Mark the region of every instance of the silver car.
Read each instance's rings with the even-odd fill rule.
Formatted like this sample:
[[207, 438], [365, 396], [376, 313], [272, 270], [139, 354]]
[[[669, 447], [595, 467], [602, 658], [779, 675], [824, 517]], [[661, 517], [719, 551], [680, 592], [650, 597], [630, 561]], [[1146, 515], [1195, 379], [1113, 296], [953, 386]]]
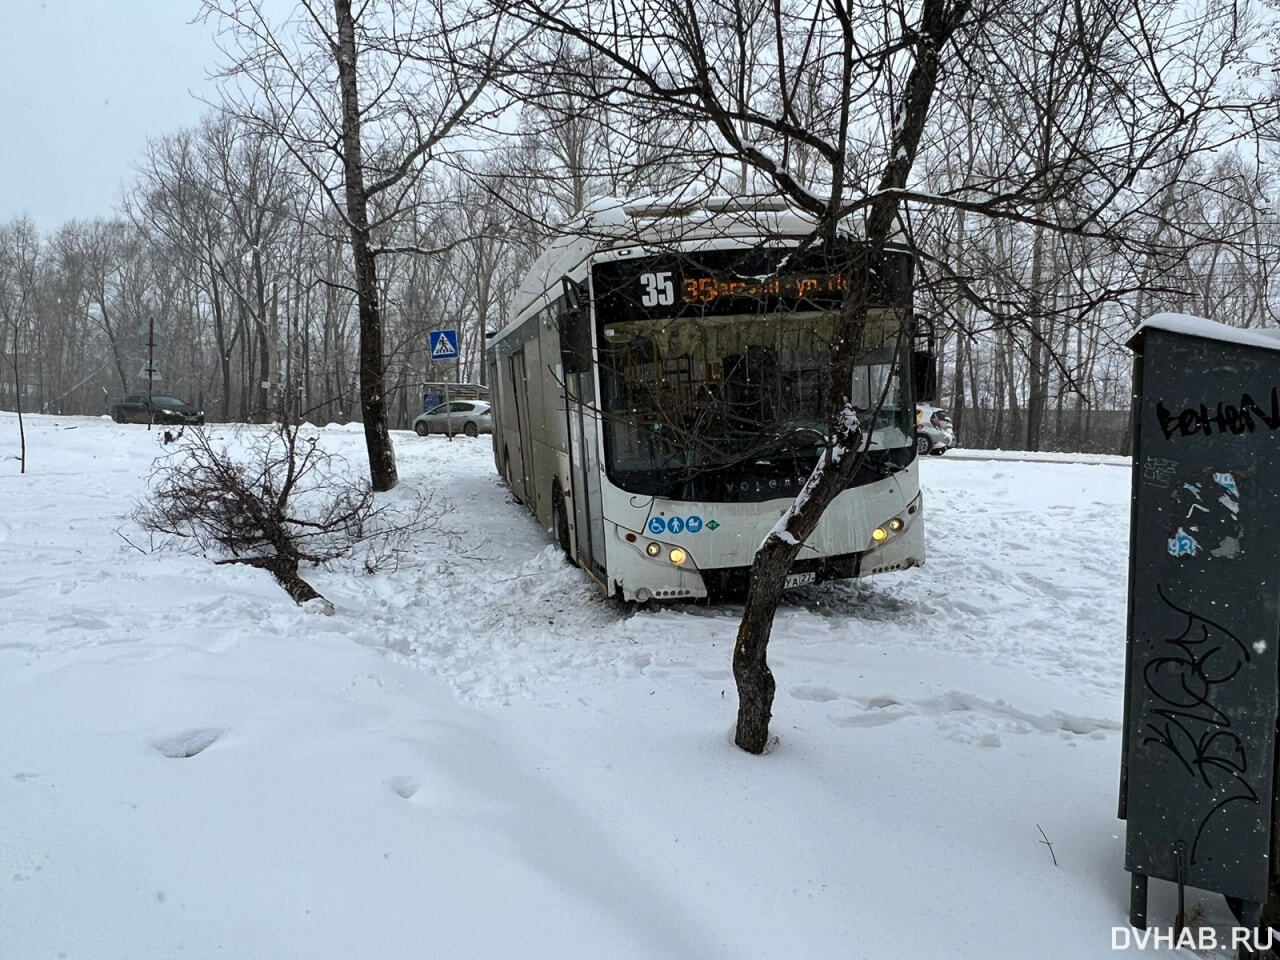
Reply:
[[918, 454], [926, 454], [941, 455], [954, 446], [956, 442], [954, 427], [948, 411], [940, 408], [917, 403], [916, 414], [916, 440]]
[[456, 400], [441, 404], [417, 416], [413, 423], [413, 428], [419, 436], [426, 436], [431, 433], [463, 434], [472, 438], [482, 433], [492, 433], [491, 406], [489, 402], [477, 400]]

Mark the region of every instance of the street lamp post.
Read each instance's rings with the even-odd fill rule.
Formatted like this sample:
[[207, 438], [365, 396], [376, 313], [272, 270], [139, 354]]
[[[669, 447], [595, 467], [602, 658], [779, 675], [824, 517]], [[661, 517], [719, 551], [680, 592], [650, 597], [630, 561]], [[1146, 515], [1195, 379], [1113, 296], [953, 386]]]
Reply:
[[148, 432], [154, 423], [155, 414], [152, 400], [153, 396], [153, 385], [155, 368], [154, 363], [155, 333], [155, 326], [154, 315], [148, 317], [148, 334], [147, 345], [148, 349], [147, 362], [148, 392], [148, 409], [149, 413], [148, 426]]

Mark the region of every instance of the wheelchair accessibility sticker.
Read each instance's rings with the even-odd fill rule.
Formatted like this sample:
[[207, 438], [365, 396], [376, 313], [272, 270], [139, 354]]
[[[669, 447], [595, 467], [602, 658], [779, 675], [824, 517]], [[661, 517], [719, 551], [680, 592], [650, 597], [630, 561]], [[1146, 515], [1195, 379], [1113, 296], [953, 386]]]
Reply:
[[[696, 534], [702, 531], [704, 527], [704, 520], [699, 516], [693, 515], [686, 518], [674, 517], [668, 519], [658, 516], [653, 517], [648, 521], [647, 528], [652, 535], [660, 535], [664, 533], [679, 534], [685, 532]], [[706, 524], [707, 529], [714, 530], [720, 525], [714, 521]]]

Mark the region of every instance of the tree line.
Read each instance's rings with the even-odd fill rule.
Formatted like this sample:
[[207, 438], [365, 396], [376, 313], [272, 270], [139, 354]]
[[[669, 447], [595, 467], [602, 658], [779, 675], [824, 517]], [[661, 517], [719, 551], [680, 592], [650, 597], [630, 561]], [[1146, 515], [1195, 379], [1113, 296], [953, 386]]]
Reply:
[[[0, 226], [0, 408], [63, 414], [101, 414], [120, 396], [146, 389], [149, 354], [159, 375], [149, 386], [202, 405], [211, 421], [357, 421], [375, 398], [389, 427], [405, 428], [419, 409], [422, 380], [482, 380], [485, 334], [503, 327], [519, 279], [547, 240], [598, 198], [765, 192], [830, 196], [832, 182], [864, 180], [873, 194], [889, 142], [884, 103], [904, 93], [908, 75], [877, 88], [919, 27], [912, 5], [742, 2], [608, 4], [613, 21], [589, 5], [368, 3], [299, 3], [293, 19], [272, 24], [252, 0], [207, 0], [207, 15], [225, 49], [222, 99], [198, 125], [149, 142], [113, 218], [69, 222], [44, 235], [21, 215]], [[934, 323], [942, 356], [941, 404], [951, 407], [962, 446], [1123, 450], [1131, 359], [1123, 344], [1139, 321], [1157, 311], [1193, 312], [1239, 326], [1274, 325], [1279, 304], [1275, 91], [1258, 54], [1275, 28], [1265, 11], [1215, 1], [1189, 19], [1177, 4], [1038, 4], [1018, 1], [995, 11], [973, 5], [939, 70], [932, 102], [901, 184], [896, 229], [919, 250], [917, 312]], [[679, 43], [651, 58], [617, 22], [660, 15], [701, 44], [702, 58], [678, 62]], [[885, 35], [881, 46], [821, 44], [815, 32], [780, 26], [806, 10], [846, 36]], [[377, 397], [362, 397], [362, 336], [380, 335]], [[432, 361], [429, 333], [457, 329], [459, 361]], [[363, 138], [354, 154], [347, 147], [353, 121]], [[378, 305], [377, 323], [361, 315], [362, 301]]]

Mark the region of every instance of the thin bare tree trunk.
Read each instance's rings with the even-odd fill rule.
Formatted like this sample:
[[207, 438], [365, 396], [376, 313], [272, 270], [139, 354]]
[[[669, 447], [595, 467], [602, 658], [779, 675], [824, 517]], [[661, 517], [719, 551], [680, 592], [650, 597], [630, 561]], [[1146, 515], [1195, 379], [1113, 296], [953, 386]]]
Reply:
[[1041, 449], [1042, 435], [1047, 389], [1044, 359], [1046, 350], [1045, 339], [1046, 332], [1045, 303], [1043, 288], [1046, 232], [1043, 226], [1037, 225], [1034, 231], [1030, 284], [1031, 293], [1028, 361], [1028, 386], [1024, 450], [1037, 451]]
[[351, 0], [333, 0], [338, 28], [337, 64], [342, 102], [342, 151], [344, 160], [346, 212], [351, 238], [360, 325], [359, 361], [361, 410], [373, 489], [378, 492], [392, 489], [399, 482], [395, 457], [387, 426], [382, 320], [378, 297], [376, 265], [370, 242], [367, 195], [364, 183], [359, 95], [357, 83], [357, 54]]
[[879, 261], [895, 225], [900, 203], [895, 190], [903, 188], [912, 168], [937, 83], [940, 65], [939, 55], [969, 11], [966, 3], [949, 4], [946, 0], [925, 0], [915, 46], [915, 62], [901, 96], [902, 126], [894, 132], [876, 201], [871, 204], [866, 223], [867, 245], [857, 248], [844, 273], [850, 280], [840, 312], [830, 370], [830, 444], [795, 501], [757, 550], [734, 651], [733, 670], [740, 700], [734, 742], [747, 753], [762, 754], [769, 740], [768, 726], [776, 686], [767, 662], [767, 649], [776, 609], [784, 590], [787, 572], [806, 539], [811, 536], [829, 505], [848, 486], [861, 459], [862, 431], [847, 399], [851, 388], [853, 368], [867, 318], [867, 278], [872, 275], [871, 265]]
[[18, 346], [18, 334], [16, 324], [14, 330], [14, 347], [12, 357], [12, 366], [14, 375], [15, 397], [15, 408], [17, 417], [20, 439], [20, 473], [25, 474], [26, 455], [25, 431], [20, 372], [18, 360], [19, 353]]

